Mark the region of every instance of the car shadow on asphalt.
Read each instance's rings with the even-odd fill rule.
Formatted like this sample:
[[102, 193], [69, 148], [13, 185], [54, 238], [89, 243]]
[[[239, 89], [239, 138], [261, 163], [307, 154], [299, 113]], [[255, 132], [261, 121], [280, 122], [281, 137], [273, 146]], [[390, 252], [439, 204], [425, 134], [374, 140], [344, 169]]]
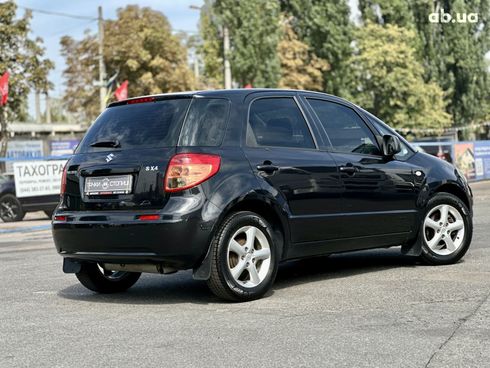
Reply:
[[288, 262], [282, 265], [278, 273], [274, 286], [276, 290], [287, 288], [297, 285], [312, 282], [333, 279], [344, 278], [360, 274], [377, 272], [389, 269], [405, 267], [413, 267], [421, 265], [417, 258], [402, 255], [399, 248], [381, 249], [335, 254], [328, 256], [321, 256]]
[[59, 291], [58, 295], [66, 299], [102, 303], [141, 304], [179, 304], [184, 303], [207, 304], [220, 302], [208, 289], [204, 281], [194, 280], [190, 271], [183, 271], [172, 275], [143, 274], [138, 282], [126, 292], [110, 294], [99, 294], [88, 290], [78, 283], [68, 287]]
[[[332, 255], [328, 257], [318, 257], [286, 262], [280, 266], [276, 280], [272, 290], [266, 296], [271, 296], [275, 291], [311, 282], [348, 277], [360, 274], [377, 272], [389, 269], [403, 267], [415, 267], [418, 263], [416, 258], [401, 255], [400, 249], [385, 249]], [[184, 303], [207, 304], [223, 303], [222, 301], [213, 295], [208, 289], [205, 282], [192, 279], [192, 274], [189, 270], [170, 275], [159, 275], [145, 274], [128, 292], [112, 294], [98, 294], [86, 289], [77, 283], [59, 291], [58, 295], [63, 298], [81, 301], [103, 303], [130, 304], [179, 304]]]

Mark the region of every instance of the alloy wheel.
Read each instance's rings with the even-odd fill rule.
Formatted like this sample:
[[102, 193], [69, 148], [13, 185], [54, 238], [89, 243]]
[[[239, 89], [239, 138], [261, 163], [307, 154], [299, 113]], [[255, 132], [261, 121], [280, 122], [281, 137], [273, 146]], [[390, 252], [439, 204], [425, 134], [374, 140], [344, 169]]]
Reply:
[[241, 286], [247, 288], [257, 287], [268, 275], [271, 264], [271, 251], [269, 242], [263, 231], [254, 226], [244, 226], [235, 232], [231, 238], [228, 245], [227, 260], [230, 273], [234, 280]]
[[457, 251], [463, 243], [465, 232], [465, 224], [459, 211], [454, 207], [447, 204], [443, 204], [432, 208], [425, 217], [423, 228], [425, 240], [430, 250], [439, 255], [449, 255]]
[[4, 199], [0, 204], [0, 217], [3, 219], [14, 220], [17, 216], [18, 208], [17, 204], [9, 199]]

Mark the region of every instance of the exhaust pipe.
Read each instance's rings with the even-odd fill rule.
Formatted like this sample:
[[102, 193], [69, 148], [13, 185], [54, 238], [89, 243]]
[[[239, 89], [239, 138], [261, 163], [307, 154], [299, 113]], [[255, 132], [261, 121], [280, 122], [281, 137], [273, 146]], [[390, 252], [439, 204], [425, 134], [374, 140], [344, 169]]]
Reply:
[[137, 272], [142, 273], [150, 273], [169, 274], [174, 273], [178, 271], [177, 269], [171, 267], [167, 267], [162, 264], [122, 264], [104, 263], [103, 266], [104, 269], [112, 271]]

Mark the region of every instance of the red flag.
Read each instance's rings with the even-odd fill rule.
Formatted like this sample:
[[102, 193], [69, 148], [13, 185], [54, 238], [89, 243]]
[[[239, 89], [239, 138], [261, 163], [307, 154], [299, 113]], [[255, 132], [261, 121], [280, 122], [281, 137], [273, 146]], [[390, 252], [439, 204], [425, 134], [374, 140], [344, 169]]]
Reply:
[[6, 72], [0, 78], [0, 93], [1, 97], [0, 102], [0, 106], [4, 105], [7, 103], [8, 93], [8, 86], [9, 74], [10, 73]]
[[128, 86], [128, 81], [126, 80], [115, 90], [114, 94], [117, 100], [120, 101], [128, 98], [128, 92], [127, 88]]

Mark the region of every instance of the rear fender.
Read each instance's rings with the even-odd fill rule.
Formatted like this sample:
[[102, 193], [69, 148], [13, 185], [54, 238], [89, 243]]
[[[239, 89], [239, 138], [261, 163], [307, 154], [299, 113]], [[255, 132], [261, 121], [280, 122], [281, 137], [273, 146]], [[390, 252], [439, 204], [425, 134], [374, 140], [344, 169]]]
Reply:
[[[228, 203], [228, 204], [222, 211], [212, 230], [209, 244], [213, 243], [212, 241], [224, 219], [231, 213], [236, 211], [245, 210], [254, 211], [255, 206], [259, 204], [265, 206], [273, 212], [280, 222], [281, 229], [272, 229], [279, 238], [283, 232], [284, 236], [279, 240], [282, 244], [280, 258], [283, 259], [289, 244], [290, 235], [288, 217], [288, 211], [287, 204], [277, 202], [275, 197], [266, 192], [260, 191], [251, 191]], [[200, 265], [194, 268], [193, 273], [193, 278], [199, 280], [205, 280], [209, 279], [211, 271], [212, 251], [211, 246], [209, 246], [206, 255]]]

